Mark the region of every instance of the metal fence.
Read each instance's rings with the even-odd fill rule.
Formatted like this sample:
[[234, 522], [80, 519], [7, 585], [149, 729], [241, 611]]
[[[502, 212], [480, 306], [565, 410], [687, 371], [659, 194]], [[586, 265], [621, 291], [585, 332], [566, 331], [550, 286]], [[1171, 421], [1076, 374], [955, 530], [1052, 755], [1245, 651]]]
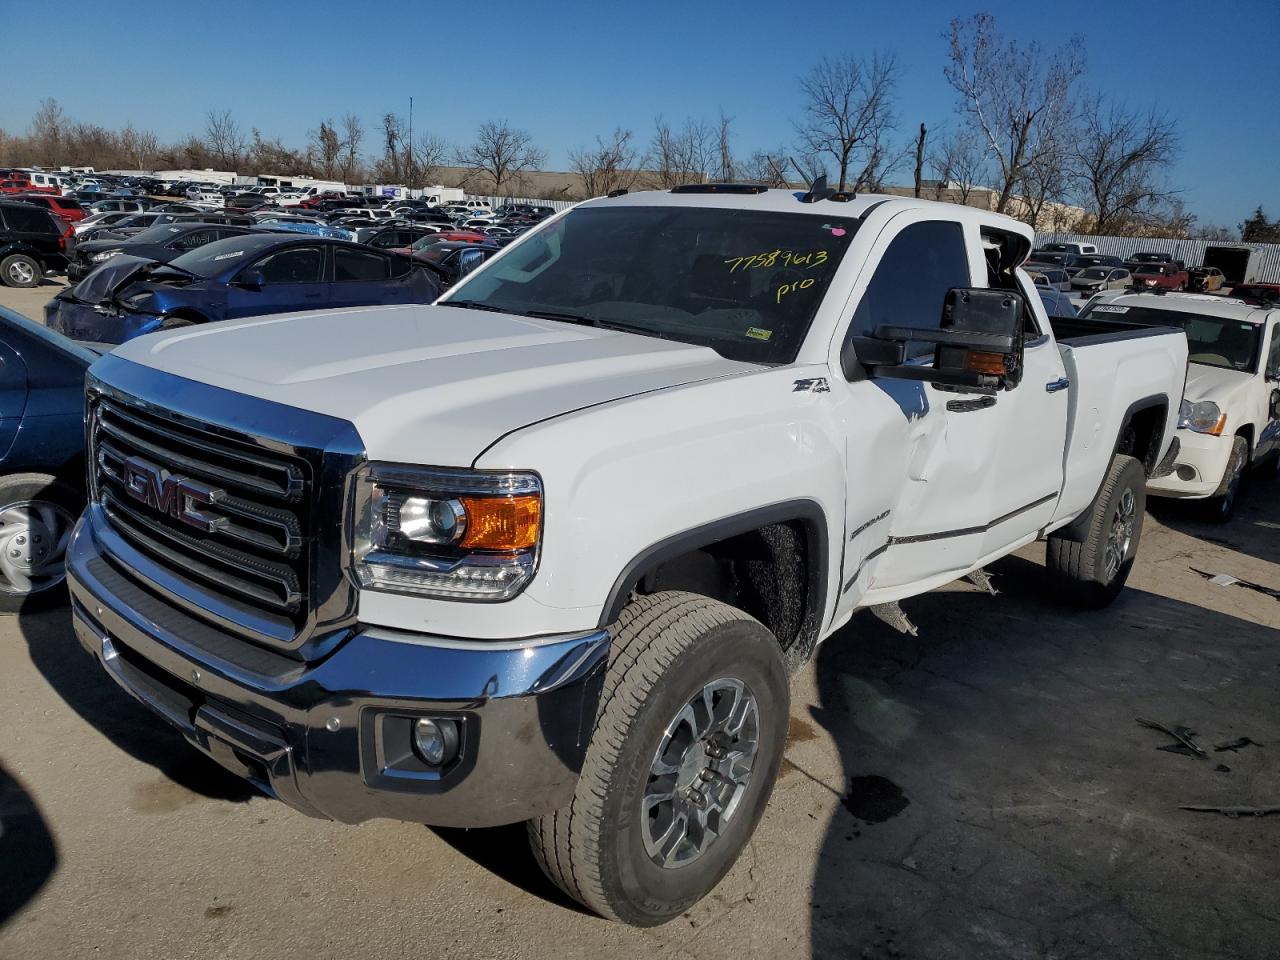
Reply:
[[523, 204], [552, 207], [557, 213], [574, 205], [580, 201], [564, 200], [548, 200], [531, 198], [507, 197], [473, 194], [466, 194], [467, 199], [487, 200], [495, 210], [501, 206], [509, 204]]
[[1280, 283], [1280, 244], [1239, 243], [1197, 240], [1162, 239], [1049, 233], [1037, 235], [1037, 242], [1041, 244], [1051, 242], [1074, 242], [1095, 244], [1101, 254], [1126, 258], [1135, 253], [1144, 251], [1168, 253], [1192, 267], [1200, 265], [1203, 261], [1205, 249], [1209, 247], [1226, 247], [1249, 248], [1260, 252], [1257, 281], [1262, 282]]

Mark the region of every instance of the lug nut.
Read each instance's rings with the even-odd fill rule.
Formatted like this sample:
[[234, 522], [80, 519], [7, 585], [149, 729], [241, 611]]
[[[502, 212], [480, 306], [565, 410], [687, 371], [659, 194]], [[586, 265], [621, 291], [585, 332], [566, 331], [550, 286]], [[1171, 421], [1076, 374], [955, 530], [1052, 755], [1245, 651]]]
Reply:
[[691, 787], [688, 791], [688, 796], [689, 800], [696, 804], [701, 805], [705, 803], [705, 794], [700, 790]]

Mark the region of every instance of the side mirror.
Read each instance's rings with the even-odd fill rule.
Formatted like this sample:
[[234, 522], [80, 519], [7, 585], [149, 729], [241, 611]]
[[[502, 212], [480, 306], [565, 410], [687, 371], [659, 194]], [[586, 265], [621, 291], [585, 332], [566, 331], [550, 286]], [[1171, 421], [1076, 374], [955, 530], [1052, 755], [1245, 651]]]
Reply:
[[[874, 377], [925, 381], [955, 392], [989, 394], [1015, 388], [1021, 379], [1027, 305], [1020, 294], [1012, 291], [972, 288], [954, 288], [946, 294], [939, 329], [880, 325], [871, 337], [853, 336], [848, 339], [841, 358], [846, 376], [853, 381], [860, 367]], [[907, 364], [906, 350], [909, 341], [935, 344], [934, 365]]]
[[235, 282], [235, 285], [244, 289], [252, 291], [261, 291], [266, 284], [265, 278], [260, 270], [254, 269], [250, 269], [239, 275]]
[[1275, 420], [1280, 419], [1280, 390], [1273, 390], [1270, 398], [1269, 413], [1270, 420]]
[[464, 277], [479, 267], [485, 260], [485, 254], [479, 250], [463, 250], [459, 256], [459, 278]]

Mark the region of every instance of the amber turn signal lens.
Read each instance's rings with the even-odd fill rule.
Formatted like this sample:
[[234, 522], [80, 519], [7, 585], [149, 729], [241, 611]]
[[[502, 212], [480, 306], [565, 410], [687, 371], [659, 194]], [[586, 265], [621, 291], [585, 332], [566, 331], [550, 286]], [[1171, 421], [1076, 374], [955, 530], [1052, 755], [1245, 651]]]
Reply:
[[459, 546], [464, 549], [476, 549], [510, 551], [529, 549], [537, 545], [541, 514], [541, 498], [535, 494], [507, 497], [460, 497], [467, 516], [466, 532]]
[[1004, 356], [1000, 354], [970, 351], [966, 355], [965, 370], [992, 375], [1002, 375], [1006, 373]]

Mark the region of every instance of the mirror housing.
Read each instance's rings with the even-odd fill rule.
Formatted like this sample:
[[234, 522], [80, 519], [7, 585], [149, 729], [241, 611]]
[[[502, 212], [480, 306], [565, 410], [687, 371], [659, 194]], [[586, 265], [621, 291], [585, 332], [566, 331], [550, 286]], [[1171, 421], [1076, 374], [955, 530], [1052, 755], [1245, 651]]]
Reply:
[[261, 291], [266, 284], [265, 279], [261, 271], [256, 269], [250, 269], [239, 275], [236, 280], [235, 285], [244, 289], [252, 291]]
[[[1016, 387], [1021, 379], [1027, 305], [1019, 292], [978, 288], [953, 288], [945, 298], [940, 327], [936, 329], [881, 325], [872, 336], [850, 336], [842, 350], [841, 361], [848, 380], [862, 379], [859, 373], [872, 378], [904, 379], [930, 382], [940, 389], [963, 393], [991, 394]], [[907, 363], [907, 343], [913, 341], [935, 344], [933, 366]]]

